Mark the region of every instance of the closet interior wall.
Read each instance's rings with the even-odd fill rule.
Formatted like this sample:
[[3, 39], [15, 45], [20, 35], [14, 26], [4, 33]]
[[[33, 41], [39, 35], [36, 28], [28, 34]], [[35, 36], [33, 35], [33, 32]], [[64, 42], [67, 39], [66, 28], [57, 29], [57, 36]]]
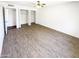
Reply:
[[8, 9], [8, 16], [7, 27], [17, 26], [16, 25], [16, 9]]

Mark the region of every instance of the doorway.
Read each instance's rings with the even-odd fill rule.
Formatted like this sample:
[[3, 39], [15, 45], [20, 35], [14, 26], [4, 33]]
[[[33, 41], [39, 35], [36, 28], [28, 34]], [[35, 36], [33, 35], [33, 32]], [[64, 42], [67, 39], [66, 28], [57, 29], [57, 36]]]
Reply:
[[[29, 24], [28, 25], [32, 23], [36, 23], [36, 11], [34, 10], [27, 10], [23, 9], [9, 8], [5, 8], [5, 12], [4, 17], [5, 15], [5, 22], [4, 20], [5, 24], [6, 33], [8, 28], [8, 30], [15, 28], [21, 28], [21, 25], [25, 24]], [[30, 12], [29, 13], [29, 11], [30, 11]]]
[[32, 10], [31, 11], [31, 23], [36, 23], [36, 11]]
[[20, 12], [20, 24], [23, 25], [28, 23], [28, 10], [25, 10], [21, 9]]
[[11, 29], [16, 28], [16, 9], [12, 9], [8, 8], [8, 13], [7, 26], [8, 30]]

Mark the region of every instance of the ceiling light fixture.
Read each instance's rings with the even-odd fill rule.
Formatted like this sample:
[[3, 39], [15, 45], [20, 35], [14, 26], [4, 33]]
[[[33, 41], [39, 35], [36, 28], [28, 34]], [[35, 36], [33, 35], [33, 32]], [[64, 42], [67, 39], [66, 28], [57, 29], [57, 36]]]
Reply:
[[41, 1], [37, 1], [35, 7], [39, 8], [44, 7], [45, 7], [46, 4], [44, 3], [39, 2]]

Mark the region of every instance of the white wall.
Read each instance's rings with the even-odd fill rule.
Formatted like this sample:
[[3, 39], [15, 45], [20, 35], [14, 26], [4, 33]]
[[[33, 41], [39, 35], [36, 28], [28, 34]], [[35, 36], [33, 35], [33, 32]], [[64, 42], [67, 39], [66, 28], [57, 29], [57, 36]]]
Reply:
[[68, 2], [60, 4], [54, 5], [39, 9], [39, 11], [37, 13], [37, 23], [41, 24], [42, 25], [46, 26], [59, 31], [65, 33], [79, 38], [79, 2], [78, 1], [76, 2]]
[[2, 9], [0, 5], [0, 57], [1, 55], [2, 48], [4, 36], [4, 29], [3, 18]]
[[8, 9], [8, 21], [7, 22], [8, 26], [15, 26], [16, 24], [16, 10], [14, 9]]

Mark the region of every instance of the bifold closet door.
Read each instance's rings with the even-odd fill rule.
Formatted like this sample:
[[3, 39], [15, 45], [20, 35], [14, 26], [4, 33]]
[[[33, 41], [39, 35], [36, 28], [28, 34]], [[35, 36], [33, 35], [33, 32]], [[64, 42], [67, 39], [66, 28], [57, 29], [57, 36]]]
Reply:
[[28, 10], [20, 10], [20, 20], [21, 26], [23, 24], [27, 24], [28, 22]]

